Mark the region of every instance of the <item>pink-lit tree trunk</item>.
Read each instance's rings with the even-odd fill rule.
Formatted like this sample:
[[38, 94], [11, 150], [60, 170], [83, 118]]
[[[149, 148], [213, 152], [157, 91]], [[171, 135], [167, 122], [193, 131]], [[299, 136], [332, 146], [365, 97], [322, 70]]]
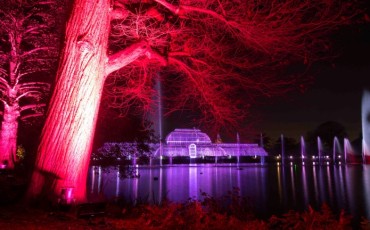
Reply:
[[149, 52], [146, 42], [140, 42], [114, 54], [108, 57], [107, 52], [108, 38], [110, 30], [111, 12], [110, 0], [75, 0], [70, 18], [67, 24], [65, 45], [57, 74], [57, 82], [51, 100], [38, 151], [31, 183], [28, 192], [28, 198], [33, 199], [45, 195], [51, 200], [58, 196], [63, 188], [74, 188], [74, 197], [78, 203], [85, 200], [87, 174], [93, 139], [105, 78], [112, 72], [117, 70]]
[[75, 200], [81, 201], [85, 199], [86, 180], [94, 130], [105, 77], [106, 52], [110, 23], [110, 17], [109, 13], [110, 5], [110, 0], [75, 0], [73, 11], [67, 25], [65, 46], [57, 76], [57, 83], [51, 101], [46, 122], [43, 131], [31, 184], [28, 195], [32, 198], [44, 193], [45, 191], [51, 200], [50, 195], [58, 195], [63, 187], [73, 187]]
[[18, 104], [14, 104], [10, 106], [8, 105], [4, 105], [3, 120], [1, 124], [0, 141], [0, 147], [1, 157], [0, 162], [5, 163], [6, 161], [6, 167], [13, 168], [16, 160], [17, 139], [18, 127], [18, 120], [20, 116], [20, 110]]
[[[43, 109], [50, 85], [47, 81], [53, 68], [55, 68], [57, 53], [58, 36], [56, 36], [56, 14], [54, 14], [57, 4], [57, 0], [49, 1], [22, 1], [10, 0], [2, 3], [0, 10], [0, 101], [3, 107], [0, 134], [0, 165], [6, 164], [6, 168], [14, 168], [16, 159], [17, 141], [19, 121], [38, 116], [43, 115]], [[42, 11], [47, 9], [47, 13]]]

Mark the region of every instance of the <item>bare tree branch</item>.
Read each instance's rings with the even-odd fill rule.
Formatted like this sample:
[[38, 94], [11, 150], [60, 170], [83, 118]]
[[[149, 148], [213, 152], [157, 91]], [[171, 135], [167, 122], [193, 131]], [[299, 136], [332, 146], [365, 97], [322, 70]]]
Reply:
[[15, 98], [16, 99], [14, 100], [19, 102], [19, 100], [25, 97], [30, 96], [40, 95], [41, 97], [42, 93], [42, 92], [35, 90], [30, 90], [21, 94]]
[[30, 82], [22, 83], [18, 84], [17, 87], [18, 90], [22, 90], [23, 92], [23, 90], [34, 89], [48, 89], [50, 88], [50, 84], [45, 82], [39, 82], [33, 81], [35, 82]]
[[6, 77], [4, 78], [8, 77], [8, 75], [7, 71], [3, 68], [0, 67], [0, 74], [4, 76], [2, 77]]
[[21, 58], [25, 58], [23, 57], [33, 54], [37, 52], [44, 51], [50, 51], [52, 49], [57, 49], [54, 47], [39, 47], [34, 49], [33, 49], [23, 53], [24, 54], [20, 55]]
[[36, 112], [38, 113], [34, 113], [21, 116], [20, 120], [21, 119], [23, 121], [33, 118], [37, 117], [44, 116], [44, 112]]
[[107, 76], [113, 72], [118, 70], [124, 67], [133, 62], [142, 56], [147, 56], [150, 60], [151, 58], [155, 59], [164, 65], [166, 64], [166, 61], [157, 53], [152, 50], [151, 49], [146, 41], [142, 41], [127, 47], [127, 48], [112, 55], [108, 57], [108, 61], [106, 67], [106, 76]]
[[45, 25], [41, 25], [37, 26], [33, 26], [28, 29], [24, 31], [23, 30], [23, 34], [22, 32], [23, 36], [26, 36], [32, 34], [36, 34], [41, 33], [39, 32], [43, 29], [49, 28]]
[[25, 106], [21, 106], [20, 110], [21, 112], [27, 110], [32, 110], [36, 109], [40, 107], [45, 107], [46, 105], [45, 103], [41, 103], [39, 104], [29, 104]]

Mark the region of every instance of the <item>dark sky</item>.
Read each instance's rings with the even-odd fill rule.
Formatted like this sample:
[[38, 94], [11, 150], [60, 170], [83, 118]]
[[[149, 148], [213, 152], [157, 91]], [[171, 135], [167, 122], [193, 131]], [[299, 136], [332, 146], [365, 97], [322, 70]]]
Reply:
[[275, 100], [270, 103], [260, 107], [261, 122], [256, 125], [257, 130], [266, 133], [274, 139], [281, 134], [294, 138], [298, 138], [303, 135], [308, 131], [312, 130], [322, 123], [328, 121], [336, 121], [342, 124], [346, 129], [350, 139], [356, 139], [361, 131], [361, 101], [363, 89], [370, 86], [370, 24], [359, 26], [355, 26], [351, 28], [347, 28], [340, 31], [333, 36], [334, 51], [338, 54], [338, 57], [329, 62], [317, 64], [314, 68], [317, 72], [314, 75], [315, 83], [303, 94], [292, 94]]

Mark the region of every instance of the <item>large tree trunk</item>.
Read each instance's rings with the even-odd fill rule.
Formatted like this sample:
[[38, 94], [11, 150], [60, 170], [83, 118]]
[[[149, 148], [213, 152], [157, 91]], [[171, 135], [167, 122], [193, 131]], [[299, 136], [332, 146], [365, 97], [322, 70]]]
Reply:
[[4, 105], [4, 109], [3, 120], [1, 124], [0, 141], [0, 165], [6, 164], [8, 168], [14, 168], [14, 163], [16, 160], [17, 138], [18, 124], [18, 120], [20, 113], [18, 104], [10, 105]]
[[28, 193], [28, 199], [45, 197], [50, 200], [56, 198], [64, 187], [74, 187], [74, 197], [78, 203], [86, 199], [86, 182], [93, 137], [97, 118], [98, 109], [101, 97], [105, 74], [106, 53], [110, 24], [110, 0], [75, 0], [70, 18], [67, 24], [65, 45], [57, 75], [57, 80], [50, 104], [46, 121], [41, 137], [41, 141], [36, 158], [35, 167]]

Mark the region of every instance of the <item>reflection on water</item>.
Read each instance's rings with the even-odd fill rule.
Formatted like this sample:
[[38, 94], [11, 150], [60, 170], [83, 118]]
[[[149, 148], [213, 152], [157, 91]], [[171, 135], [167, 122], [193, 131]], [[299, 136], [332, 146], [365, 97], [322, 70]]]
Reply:
[[365, 195], [365, 200], [364, 198], [365, 206], [365, 214], [368, 218], [370, 215], [370, 180], [369, 182], [370, 178], [369, 172], [370, 174], [370, 168], [368, 167], [364, 167], [363, 170], [363, 185], [364, 183], [363, 190], [363, 194], [368, 194], [367, 196]]
[[141, 178], [122, 179], [118, 170], [113, 167], [108, 170], [104, 170], [98, 166], [90, 167], [88, 187], [89, 195], [92, 197], [103, 193], [107, 199], [120, 198], [134, 202], [140, 201], [156, 203], [160, 203], [165, 198], [171, 201], [180, 202], [186, 201], [190, 198], [197, 199], [202, 199], [202, 191], [213, 197], [222, 197], [235, 188], [239, 188], [241, 197], [247, 197], [256, 214], [261, 217], [268, 217], [273, 214], [283, 213], [291, 209], [302, 211], [307, 209], [308, 205], [318, 209], [323, 203], [327, 203], [336, 213], [343, 209], [356, 218], [363, 216], [370, 219], [370, 165], [349, 165], [345, 166], [337, 165], [310, 166], [294, 165], [243, 165], [239, 168], [234, 165], [176, 165], [157, 167], [149, 167], [141, 166], [136, 169]]
[[193, 166], [195, 165], [190, 165], [189, 170], [189, 178], [188, 182], [189, 186], [189, 193], [188, 197], [195, 199], [198, 199], [198, 186], [197, 171], [197, 167]]

